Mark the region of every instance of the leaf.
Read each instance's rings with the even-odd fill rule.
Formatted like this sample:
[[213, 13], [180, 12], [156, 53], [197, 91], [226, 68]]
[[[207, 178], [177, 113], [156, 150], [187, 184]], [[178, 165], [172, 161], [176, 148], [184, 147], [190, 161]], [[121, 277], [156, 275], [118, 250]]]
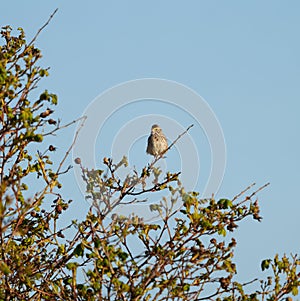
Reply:
[[70, 270], [73, 270], [77, 268], [78, 264], [75, 262], [71, 262], [67, 264], [66, 263], [66, 268]]
[[0, 265], [0, 271], [4, 273], [3, 274], [7, 275], [11, 273], [11, 272], [10, 268], [5, 264], [7, 263], [1, 262]]
[[265, 259], [267, 260], [263, 260], [261, 264], [261, 267], [262, 271], [263, 271], [269, 268], [271, 261], [271, 259]]
[[225, 238], [226, 234], [226, 230], [223, 228], [222, 228], [218, 230], [218, 234], [224, 236]]
[[124, 262], [128, 257], [129, 255], [128, 254], [124, 252], [120, 252], [119, 255], [119, 256], [122, 262], [123, 261]]
[[42, 77], [50, 75], [49, 74], [47, 70], [45, 69], [41, 69], [40, 71], [39, 69], [39, 75]]
[[58, 98], [56, 94], [50, 94], [51, 99], [51, 103], [55, 105], [59, 104], [58, 103]]
[[79, 257], [79, 256], [83, 257], [84, 253], [84, 245], [81, 243], [77, 245], [74, 251], [74, 253], [75, 257]]
[[292, 287], [292, 294], [295, 296], [299, 295], [298, 294], [298, 288], [296, 285]]
[[218, 205], [219, 205], [221, 209], [227, 209], [232, 207], [232, 205], [233, 205], [231, 200], [227, 199], [221, 199], [218, 201]]
[[40, 101], [43, 100], [48, 100], [49, 99], [49, 95], [48, 90], [46, 90], [40, 95], [39, 99]]

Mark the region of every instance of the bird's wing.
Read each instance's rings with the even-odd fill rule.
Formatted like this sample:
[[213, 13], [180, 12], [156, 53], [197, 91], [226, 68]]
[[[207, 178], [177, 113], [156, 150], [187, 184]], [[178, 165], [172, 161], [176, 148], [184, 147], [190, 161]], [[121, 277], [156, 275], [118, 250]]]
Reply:
[[151, 134], [148, 138], [147, 149], [146, 148], [146, 153], [151, 154], [152, 143], [151, 136]]

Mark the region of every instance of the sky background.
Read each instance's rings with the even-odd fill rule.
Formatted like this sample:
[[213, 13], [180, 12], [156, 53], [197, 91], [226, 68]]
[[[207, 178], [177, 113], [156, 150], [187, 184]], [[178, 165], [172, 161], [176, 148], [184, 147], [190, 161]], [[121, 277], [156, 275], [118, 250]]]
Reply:
[[[50, 76], [41, 85], [41, 89], [45, 88], [58, 94], [59, 100], [56, 116], [67, 122], [79, 117], [96, 97], [108, 89], [126, 81], [144, 78], [158, 78], [175, 81], [190, 88], [203, 97], [219, 120], [226, 141], [227, 159], [225, 175], [217, 196], [231, 198], [254, 181], [258, 186], [270, 182], [270, 186], [259, 194], [263, 219], [262, 224], [249, 219], [242, 223], [236, 233], [237, 241], [236, 258], [240, 280], [248, 280], [258, 275], [261, 260], [278, 254], [299, 252], [300, 205], [299, 196], [300, 143], [299, 139], [300, 87], [300, 42], [299, 38], [300, 22], [300, 1], [213, 1], [137, 1], [88, 1], [84, 2], [66, 1], [7, 1], [1, 4], [0, 16], [1, 24], [24, 28], [29, 40], [55, 9], [59, 10], [50, 24], [41, 34], [36, 44], [43, 52], [42, 65], [51, 67]], [[176, 138], [176, 133], [195, 121], [189, 112], [152, 100], [127, 105], [124, 99], [125, 106], [107, 116], [94, 145], [98, 160], [107, 155], [120, 129], [129, 126], [132, 119], [139, 119], [141, 133], [131, 145], [130, 163], [139, 167], [149, 158], [144, 154], [146, 139], [152, 123], [159, 121], [170, 140]], [[191, 154], [198, 154], [201, 173], [196, 187], [201, 191], [208, 176], [211, 162], [209, 145], [203, 131], [196, 119], [196, 127], [190, 132]], [[76, 203], [72, 210], [72, 218], [80, 216], [86, 206], [72, 173], [64, 177], [65, 182], [64, 193], [67, 198], [73, 198]], [[177, 171], [181, 166], [176, 159], [182, 159], [181, 151], [187, 153], [187, 144], [182, 143], [167, 156], [165, 167]], [[64, 131], [54, 142], [58, 147], [57, 157], [61, 157], [72, 140], [75, 127]], [[193, 160], [184, 159], [187, 164], [194, 164]], [[182, 102], [188, 104], [189, 98]], [[113, 107], [113, 102], [106, 105]]]

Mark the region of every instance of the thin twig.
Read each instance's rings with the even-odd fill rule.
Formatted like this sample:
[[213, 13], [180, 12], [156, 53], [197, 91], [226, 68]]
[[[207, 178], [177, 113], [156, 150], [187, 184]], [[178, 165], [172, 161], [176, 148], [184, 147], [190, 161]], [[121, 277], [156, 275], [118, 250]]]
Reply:
[[164, 153], [168, 151], [177, 141], [191, 129], [194, 125], [195, 124], [191, 124], [187, 129], [176, 138], [164, 152]]
[[248, 201], [255, 195], [260, 191], [264, 189], [265, 188], [271, 184], [269, 183], [268, 183], [264, 184], [264, 185], [260, 187], [249, 196], [245, 196], [247, 197], [242, 201], [237, 204], [237, 206], [239, 206], [244, 203]]
[[255, 195], [260, 191], [264, 189], [265, 188], [271, 184], [269, 182], [265, 184], [252, 193], [249, 197], [250, 198], [251, 198]]
[[51, 20], [54, 16], [58, 10], [58, 8], [56, 8], [52, 14], [50, 16], [47, 21], [37, 32], [33, 38], [28, 45], [27, 48], [31, 45], [32, 45], [39, 35], [44, 28], [49, 24]]
[[247, 191], [251, 189], [252, 187], [256, 185], [256, 183], [253, 183], [250, 185], [245, 189], [235, 196], [232, 200], [232, 202], [236, 200]]
[[86, 116], [82, 116], [84, 117], [81, 117], [70, 122], [62, 126], [58, 125], [55, 129], [47, 133], [43, 134], [43, 136], [52, 135], [57, 131], [62, 129], [65, 128], [66, 128], [73, 124], [78, 122], [79, 121], [83, 119], [86, 119]]
[[[60, 164], [56, 172], [56, 174], [60, 174], [59, 173], [65, 161], [69, 155], [71, 151], [75, 144], [78, 137], [79, 133], [81, 129], [84, 125], [85, 121], [87, 118], [88, 117], [84, 116], [78, 119], [77, 120], [77, 121], [82, 120], [82, 121], [79, 127], [76, 132], [72, 143], [66, 153], [64, 157], [60, 163]], [[75, 122], [71, 122], [70, 124], [74, 123]]]

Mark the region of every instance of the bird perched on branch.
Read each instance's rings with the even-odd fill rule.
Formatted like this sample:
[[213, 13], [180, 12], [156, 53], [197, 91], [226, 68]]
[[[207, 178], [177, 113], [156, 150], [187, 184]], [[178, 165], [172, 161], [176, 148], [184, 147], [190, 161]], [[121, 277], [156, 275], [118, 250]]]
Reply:
[[162, 131], [162, 129], [156, 124], [154, 124], [151, 129], [151, 133], [148, 139], [148, 143], [146, 152], [149, 154], [154, 156], [155, 157], [156, 157], [163, 153], [168, 147], [167, 139], [166, 138]]

